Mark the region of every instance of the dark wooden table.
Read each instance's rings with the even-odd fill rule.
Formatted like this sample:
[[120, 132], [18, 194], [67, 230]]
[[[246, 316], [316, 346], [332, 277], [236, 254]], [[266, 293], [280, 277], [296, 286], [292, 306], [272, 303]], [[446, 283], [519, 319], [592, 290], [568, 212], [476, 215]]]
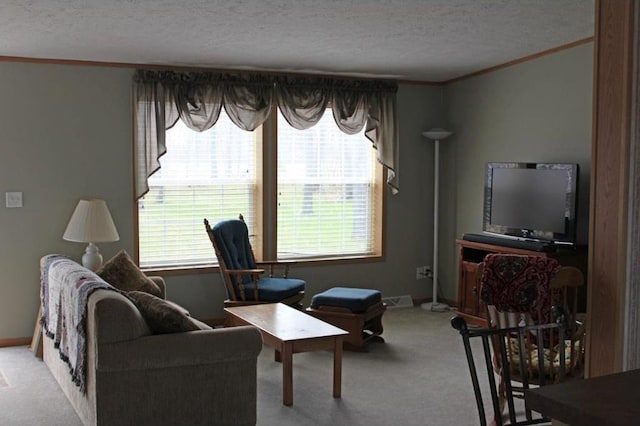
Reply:
[[582, 380], [574, 380], [526, 391], [525, 396], [526, 402], [531, 409], [551, 418], [573, 426], [628, 426], [640, 424], [640, 397], [638, 393], [640, 386], [640, 369]]

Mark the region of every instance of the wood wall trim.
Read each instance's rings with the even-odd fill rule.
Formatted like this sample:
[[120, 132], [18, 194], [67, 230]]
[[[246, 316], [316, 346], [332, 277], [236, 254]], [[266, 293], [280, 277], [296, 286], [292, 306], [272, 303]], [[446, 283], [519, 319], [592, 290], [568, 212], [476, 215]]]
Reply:
[[117, 62], [107, 62], [83, 60], [56, 59], [52, 58], [36, 58], [13, 56], [4, 56], [0, 55], [0, 62], [9, 62], [26, 63], [43, 64], [60, 65], [83, 66], [109, 67], [120, 68], [129, 68], [134, 69], [142, 67], [150, 69], [166, 69], [169, 67], [149, 64], [137, 64]]
[[[398, 80], [390, 77], [362, 75], [348, 75], [326, 71], [327, 72], [309, 72], [305, 73], [301, 72], [270, 70], [257, 69], [208, 67], [204, 66], [193, 66], [162, 64], [135, 63], [82, 60], [59, 59], [51, 58], [36, 58], [13, 56], [4, 56], [0, 55], [0, 62], [31, 63], [38, 64], [103, 67], [154, 70], [160, 71], [193, 72], [229, 73], [244, 74], [255, 74], [279, 76], [322, 77], [346, 80], [379, 80], [396, 81]], [[441, 83], [427, 83], [430, 84], [443, 84]]]
[[[0, 62], [13, 62], [60, 65], [105, 67], [160, 70], [187, 71], [227, 72], [248, 73], [258, 73], [267, 74], [313, 76], [317, 74], [238, 69], [240, 70], [208, 67], [148, 64], [142, 64], [119, 62], [109, 62], [45, 58], [35, 58], [12, 56], [0, 56]], [[444, 86], [458, 81], [467, 79], [519, 64], [575, 47], [595, 41], [592, 36], [529, 55], [452, 79], [441, 81], [425, 81], [397, 79], [398, 84], [428, 86]], [[385, 79], [378, 77], [361, 77], [317, 73], [318, 76], [328, 75], [337, 78], [370, 80], [375, 79]]]
[[0, 339], [0, 347], [26, 346], [28, 346], [31, 342], [32, 338], [30, 337], [21, 337], [19, 338], [6, 338]]
[[559, 46], [533, 54], [501, 64], [484, 69], [459, 77], [445, 81], [440, 84], [445, 84], [445, 85], [467, 79], [494, 72], [501, 69], [506, 68], [533, 60], [565, 50], [570, 49], [585, 44], [590, 43], [594, 41], [594, 36], [589, 37]]
[[591, 377], [614, 373], [622, 370], [624, 348], [627, 245], [628, 190], [629, 167], [630, 109], [633, 63], [632, 57], [633, 11], [634, 4], [632, 0], [596, 0], [596, 27], [594, 65], [594, 118], [593, 131], [589, 246], [588, 303], [586, 376]]
[[633, 81], [634, 86], [632, 102], [631, 128], [630, 183], [629, 236], [627, 281], [626, 319], [625, 349], [624, 369], [629, 370], [640, 368], [640, 311], [638, 307], [640, 303], [640, 257], [640, 52], [640, 12], [640, 7], [636, 7], [635, 16], [634, 46], [633, 51], [636, 55], [634, 60]]

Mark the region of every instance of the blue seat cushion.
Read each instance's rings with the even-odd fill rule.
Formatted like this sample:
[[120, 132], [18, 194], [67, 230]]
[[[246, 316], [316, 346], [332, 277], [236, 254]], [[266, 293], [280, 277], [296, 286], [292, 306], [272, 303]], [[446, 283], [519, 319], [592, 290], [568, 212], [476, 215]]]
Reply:
[[377, 290], [356, 288], [339, 287], [335, 287], [318, 294], [312, 296], [311, 305], [312, 308], [317, 308], [322, 306], [339, 307], [348, 309], [354, 313], [364, 312], [372, 305], [382, 301], [381, 292]]
[[[305, 289], [305, 281], [299, 279], [287, 278], [261, 278], [258, 282], [258, 296], [261, 301], [277, 302], [297, 294]], [[253, 300], [253, 284], [245, 284], [245, 292], [247, 300]]]

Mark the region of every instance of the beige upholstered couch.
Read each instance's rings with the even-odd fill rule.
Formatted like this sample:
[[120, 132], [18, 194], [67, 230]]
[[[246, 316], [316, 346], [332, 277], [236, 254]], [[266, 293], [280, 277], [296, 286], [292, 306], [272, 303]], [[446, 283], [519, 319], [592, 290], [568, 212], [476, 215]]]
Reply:
[[[254, 425], [256, 421], [256, 365], [262, 342], [259, 332], [253, 327], [220, 328], [179, 333], [153, 335], [137, 307], [125, 296], [117, 292], [99, 288], [88, 297], [86, 322], [86, 393], [81, 392], [79, 387], [72, 381], [68, 366], [61, 358], [52, 338], [43, 337], [44, 360], [85, 425]], [[164, 296], [165, 287], [162, 278], [153, 278]], [[55, 274], [50, 274], [49, 279], [56, 279]], [[88, 276], [93, 272], [84, 270]]]

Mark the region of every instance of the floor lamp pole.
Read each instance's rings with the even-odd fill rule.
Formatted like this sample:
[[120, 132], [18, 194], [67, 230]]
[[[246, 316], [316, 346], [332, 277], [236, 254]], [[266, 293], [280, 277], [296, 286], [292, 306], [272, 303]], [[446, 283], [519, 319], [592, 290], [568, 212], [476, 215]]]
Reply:
[[433, 204], [434, 208], [433, 221], [433, 264], [432, 266], [433, 290], [431, 310], [436, 310], [440, 304], [438, 302], [438, 267], [439, 219], [439, 139], [434, 141], [435, 146], [434, 151], [434, 200]]
[[448, 304], [438, 303], [438, 281], [439, 277], [438, 272], [438, 265], [439, 261], [438, 256], [439, 218], [439, 157], [439, 148], [440, 140], [446, 138], [453, 133], [442, 129], [432, 129], [422, 134], [428, 138], [434, 140], [434, 196], [433, 207], [434, 211], [433, 216], [433, 262], [432, 269], [433, 289], [432, 302], [421, 305], [422, 308], [436, 312], [442, 312], [450, 310]]

